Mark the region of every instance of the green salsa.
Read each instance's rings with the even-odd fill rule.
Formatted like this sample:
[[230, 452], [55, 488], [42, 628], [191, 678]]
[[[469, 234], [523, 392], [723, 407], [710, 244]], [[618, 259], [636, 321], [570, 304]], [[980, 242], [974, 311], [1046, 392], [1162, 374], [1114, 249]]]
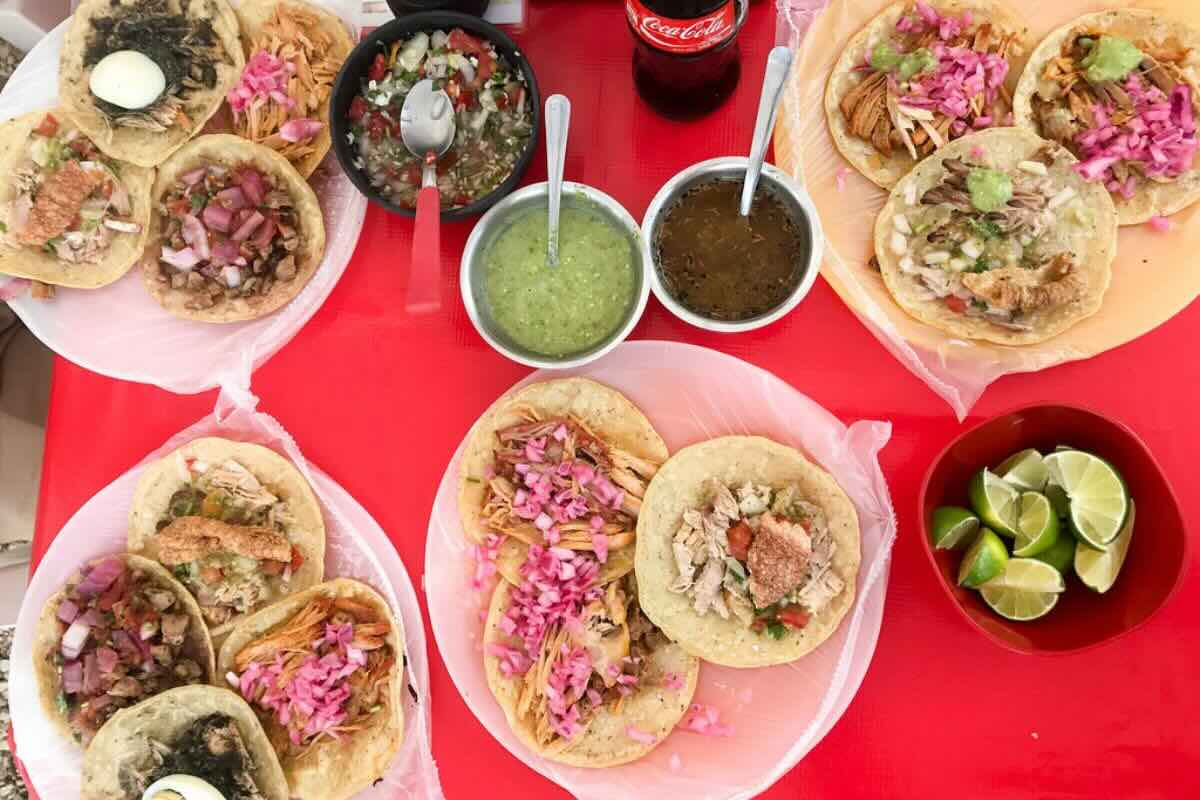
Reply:
[[885, 40], [877, 44], [873, 49], [870, 58], [870, 66], [878, 70], [890, 72], [900, 64], [902, 56], [892, 44], [891, 42]]
[[1122, 80], [1141, 63], [1144, 57], [1140, 50], [1127, 40], [1116, 36], [1102, 35], [1091, 47], [1081, 63], [1086, 69], [1086, 78], [1093, 83]]
[[928, 48], [920, 48], [902, 56], [899, 65], [899, 77], [903, 80], [907, 80], [920, 73], [936, 67], [938, 63], [937, 59]]
[[980, 212], [987, 213], [1002, 209], [1012, 197], [1013, 191], [1011, 178], [1003, 172], [991, 169], [981, 168], [971, 169], [967, 176], [967, 186], [972, 206]]
[[486, 299], [496, 324], [520, 346], [553, 358], [584, 350], [601, 342], [620, 326], [633, 299], [635, 282], [633, 241], [598, 211], [564, 205], [560, 218], [558, 267], [546, 266], [548, 212], [544, 207], [522, 214], [495, 238], [484, 254]]

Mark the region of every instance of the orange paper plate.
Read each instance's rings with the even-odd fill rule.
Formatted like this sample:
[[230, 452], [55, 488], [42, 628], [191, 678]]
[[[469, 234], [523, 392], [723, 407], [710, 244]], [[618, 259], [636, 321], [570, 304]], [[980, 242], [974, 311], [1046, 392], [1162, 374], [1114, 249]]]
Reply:
[[[822, 101], [826, 81], [844, 43], [889, 3], [885, 0], [833, 0], [824, 11], [814, 13], [812, 0], [783, 0], [780, 37], [790, 36], [797, 55], [790, 83], [785, 92], [773, 141], [777, 165], [804, 183], [819, 211], [827, 242], [822, 274], [847, 305], [863, 320], [885, 346], [952, 406], [961, 420], [989, 383], [1004, 374], [1033, 371], [1092, 356], [1131, 341], [1170, 319], [1200, 294], [1200, 204], [1171, 216], [1172, 229], [1164, 234], [1144, 225], [1121, 228], [1111, 284], [1100, 312], [1047, 342], [1022, 348], [958, 339], [910, 318], [890, 297], [878, 272], [867, 266], [872, 253], [874, 220], [888, 195], [852, 168], [837, 151], [826, 124]], [[1122, 7], [1122, 3], [1099, 3], [1087, 0], [1009, 0], [1029, 24], [1031, 48], [1055, 28], [1084, 13]], [[1200, 3], [1156, 1], [1131, 3], [1130, 7], [1153, 9], [1200, 28]]]

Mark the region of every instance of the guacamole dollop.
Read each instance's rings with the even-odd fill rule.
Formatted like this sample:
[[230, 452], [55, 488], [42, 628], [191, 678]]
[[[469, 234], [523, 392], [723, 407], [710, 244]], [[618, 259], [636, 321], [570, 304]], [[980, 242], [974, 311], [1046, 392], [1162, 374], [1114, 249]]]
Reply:
[[1140, 64], [1144, 57], [1141, 51], [1129, 41], [1117, 36], [1103, 35], [1093, 44], [1081, 63], [1085, 70], [1087, 79], [1093, 83], [1122, 80], [1135, 68]]
[[903, 80], [907, 80], [920, 73], [936, 67], [937, 59], [928, 48], [919, 48], [901, 57], [899, 65], [899, 77]]
[[971, 169], [967, 176], [967, 186], [972, 206], [980, 212], [987, 213], [1002, 209], [1012, 197], [1013, 191], [1011, 178], [1006, 174], [997, 170], [985, 168]]
[[883, 71], [891, 71], [898, 67], [903, 56], [890, 41], [885, 40], [877, 44], [872, 50], [869, 61], [871, 67]]

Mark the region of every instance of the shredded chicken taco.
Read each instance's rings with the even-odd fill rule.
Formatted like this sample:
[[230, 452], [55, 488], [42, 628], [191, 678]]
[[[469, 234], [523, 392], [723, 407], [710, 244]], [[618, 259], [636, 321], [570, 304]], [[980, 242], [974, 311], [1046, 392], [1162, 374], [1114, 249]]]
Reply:
[[174, 687], [210, 683], [214, 677], [214, 650], [198, 606], [180, 583], [158, 564], [138, 556], [121, 554], [98, 559], [84, 566], [48, 601], [39, 620], [33, 647], [33, 665], [43, 709], [63, 735], [85, 746], [116, 712]]
[[59, 72], [59, 93], [62, 104], [77, 125], [108, 155], [144, 167], [156, 166], [196, 134], [218, 110], [227, 91], [235, 84], [245, 62], [238, 38], [238, 21], [227, 0], [83, 0], [75, 11], [62, 48]]
[[461, 461], [459, 507], [465, 532], [473, 542], [490, 543], [500, 551], [496, 563], [502, 575], [511, 583], [520, 583], [519, 571], [532, 545], [594, 553], [601, 565], [601, 581], [607, 582], [632, 570], [637, 520], [646, 486], [667, 456], [667, 447], [640, 410], [619, 392], [591, 380], [570, 378], [531, 384], [502, 397], [474, 426]]
[[886, 8], [848, 42], [828, 79], [824, 101], [826, 117], [835, 145], [852, 165], [877, 185], [889, 189], [917, 163], [940, 147], [972, 131], [995, 126], [1011, 125], [1012, 95], [1028, 50], [1026, 24], [1014, 10], [999, 0], [901, 0]]
[[607, 584], [599, 583], [600, 565], [593, 554], [582, 551], [532, 545], [521, 569], [521, 582], [516, 586], [500, 580], [493, 596], [484, 634], [485, 666], [488, 684], [516, 735], [533, 751], [556, 762], [585, 767], [604, 767], [625, 763], [643, 757], [669, 735], [688, 709], [698, 680], [699, 662], [657, 629], [640, 610], [637, 584], [632, 573]]
[[954, 142], [917, 166], [893, 190], [875, 225], [875, 251], [884, 283], [901, 308], [915, 318], [952, 335], [1010, 345], [1034, 344], [1055, 336], [1099, 310], [1111, 276], [1111, 264], [1116, 252], [1117, 213], [1103, 185], [1087, 182], [1078, 172], [1076, 159], [1061, 145], [1041, 139], [1025, 129], [1007, 128], [981, 132]]
[[100, 153], [93, 141], [67, 118], [60, 109], [30, 113], [0, 124], [0, 251], [0, 272], [46, 283], [81, 288], [98, 288], [121, 278], [140, 257], [148, 232], [152, 170], [114, 160]]
[[278, 602], [238, 623], [220, 648], [218, 670], [257, 712], [280, 759], [293, 800], [345, 800], [379, 779], [400, 747], [404, 729], [402, 701], [404, 682], [403, 632], [383, 598], [367, 585], [348, 579], [334, 579]]
[[214, 637], [224, 636], [236, 622], [270, 603], [321, 582], [324, 573], [325, 529], [321, 509], [309, 484], [289, 461], [266, 447], [218, 438], [203, 438], [192, 441], [147, 467], [138, 482], [131, 509], [128, 542], [129, 551], [161, 562], [193, 594]]
[[636, 569], [645, 614], [673, 640], [698, 658], [730, 667], [755, 667], [791, 662], [805, 655], [832, 635], [853, 603], [860, 560], [859, 526], [856, 510], [834, 479], [795, 450], [761, 437], [733, 436], [715, 439], [680, 450], [663, 467], [648, 488], [639, 522]]
[[1200, 110], [1200, 32], [1150, 10], [1126, 9], [1087, 14], [1052, 32], [1035, 50], [1020, 80], [1015, 99], [1017, 123], [1063, 145], [1081, 160], [1075, 169], [1087, 180], [1104, 186], [1113, 196], [1122, 226], [1177, 212], [1200, 199], [1200, 169], [1195, 162], [1200, 143], [1196, 133]]
[[225, 689], [199, 685], [171, 689], [133, 707], [119, 711], [98, 733], [84, 754], [81, 800], [174, 800], [218, 796], [226, 800], [288, 800], [288, 788], [280, 764], [263, 729], [251, 708], [236, 694]]
[[184, 146], [160, 167], [154, 186], [150, 234], [142, 261], [143, 281], [151, 295], [171, 313], [187, 319], [220, 323], [258, 318], [278, 309], [296, 297], [316, 272], [325, 251], [325, 231], [321, 208], [311, 187], [283, 156], [269, 148], [229, 134], [203, 135]]
[[247, 61], [239, 81], [226, 95], [233, 117], [233, 133], [276, 150], [289, 160], [304, 177], [311, 176], [331, 147], [329, 111], [334, 79], [355, 43], [348, 28], [334, 12], [297, 0], [245, 0], [236, 7]]

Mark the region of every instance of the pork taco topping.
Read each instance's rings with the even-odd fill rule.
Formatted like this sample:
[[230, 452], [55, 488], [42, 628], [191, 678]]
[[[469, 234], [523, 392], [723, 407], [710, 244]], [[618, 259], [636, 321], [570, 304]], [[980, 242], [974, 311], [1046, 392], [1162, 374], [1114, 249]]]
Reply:
[[194, 458], [181, 459], [181, 467], [189, 482], [171, 496], [164, 516], [156, 522], [158, 557], [195, 596], [209, 625], [222, 625], [233, 617], [286, 594], [294, 571], [305, 561], [301, 552], [291, 541], [286, 532], [296, 523], [287, 502], [261, 483], [254, 474], [232, 458], [215, 465]]
[[52, 113], [47, 113], [33, 130], [26, 146], [26, 156], [15, 165], [12, 177], [16, 189], [14, 198], [0, 212], [0, 229], [5, 243], [11, 246], [39, 248], [69, 263], [98, 263], [116, 237], [140, 234], [142, 226], [129, 218], [132, 212], [130, 196], [120, 176], [118, 164], [102, 156], [90, 139], [78, 130], [62, 123]]
[[581, 421], [570, 416], [543, 418], [532, 406], [519, 409], [524, 421], [498, 431], [487, 481], [483, 517], [489, 531], [514, 537], [530, 545], [548, 545], [573, 550], [591, 550], [602, 563], [607, 560], [609, 550], [632, 546], [636, 533], [636, 520], [645, 490], [659, 466], [609, 444], [591, 432]]
[[171, 741], [162, 741], [147, 737], [146, 759], [141, 763], [124, 762], [119, 778], [121, 785], [129, 797], [169, 800], [193, 796], [187, 790], [196, 788], [201, 781], [226, 800], [264, 800], [264, 795], [256, 784], [253, 774], [255, 765], [235, 720], [225, 714], [213, 713], [198, 719]]
[[450, 31], [418, 32], [378, 53], [347, 113], [351, 126], [349, 141], [358, 149], [357, 165], [381, 194], [400, 206], [414, 207], [421, 182], [421, 160], [410, 154], [400, 137], [399, 122], [404, 99], [419, 80], [433, 79], [435, 89], [444, 89], [455, 105], [456, 127], [455, 142], [438, 163], [438, 186], [443, 207], [464, 206], [493, 191], [512, 174], [532, 134], [532, 114], [524, 74], [496, 51], [495, 45], [456, 28]]
[[1049, 144], [1011, 170], [993, 169], [982, 158], [946, 158], [942, 163], [942, 180], [918, 196], [911, 186], [909, 201], [894, 217], [888, 245], [899, 261], [900, 271], [919, 282], [923, 300], [941, 300], [951, 311], [1015, 330], [1031, 330], [1028, 314], [1078, 301], [1087, 288], [1077, 269], [1075, 237], [1091, 225], [1091, 213], [1072, 184], [1074, 161], [1062, 148]]
[[685, 510], [681, 525], [670, 542], [677, 575], [668, 590], [688, 596], [697, 615], [713, 613], [724, 619], [736, 619], [752, 629], [781, 640], [790, 629], [803, 629], [811, 617], [822, 612], [846, 586], [832, 566], [837, 547], [823, 509], [804, 499], [796, 485], [776, 487], [748, 482], [735, 488], [711, 478], [706, 484], [707, 504], [702, 508]]
[[371, 725], [373, 716], [386, 712], [393, 669], [398, 656], [388, 642], [393, 623], [372, 607], [348, 597], [317, 596], [288, 621], [247, 644], [234, 658], [234, 669], [225, 678], [252, 705], [269, 714], [278, 726], [278, 732], [271, 732], [272, 743], [281, 755], [300, 756], [323, 739], [336, 739]]
[[1153, 45], [1081, 28], [1065, 38], [1060, 54], [1046, 62], [1031, 103], [1041, 134], [1062, 144], [1082, 160], [1076, 169], [1086, 180], [1103, 183], [1109, 191], [1128, 200], [1147, 182], [1169, 182], [1191, 170], [1200, 144], [1195, 131], [1198, 113], [1193, 87], [1184, 76], [1183, 65], [1190, 52], [1184, 48]]
[[165, 194], [157, 212], [163, 215], [165, 228], [158, 264], [158, 280], [189, 293], [188, 309], [206, 309], [223, 300], [265, 295], [278, 283], [287, 283], [297, 278], [300, 238], [296, 208], [289, 192], [275, 177], [248, 163], [231, 168], [217, 164], [201, 164], [184, 174]]
[[919, 1], [906, 8], [887, 37], [873, 46], [859, 70], [863, 79], [840, 100], [840, 107], [852, 135], [870, 143], [885, 157], [903, 149], [914, 159], [922, 158], [944, 144], [973, 130], [1008, 124], [1013, 100], [1004, 84], [1009, 71], [1008, 57], [1019, 33], [1002, 30], [985, 19], [979, 19], [969, 10], [958, 16], [943, 14], [927, 3]]
[[202, 667], [183, 652], [193, 621], [176, 594], [139, 569], [129, 567], [121, 558], [110, 557], [84, 569], [69, 582], [56, 612], [61, 640], [54, 658], [60, 681], [59, 704], [78, 740], [85, 745], [115, 711], [172, 687], [206, 681]]

